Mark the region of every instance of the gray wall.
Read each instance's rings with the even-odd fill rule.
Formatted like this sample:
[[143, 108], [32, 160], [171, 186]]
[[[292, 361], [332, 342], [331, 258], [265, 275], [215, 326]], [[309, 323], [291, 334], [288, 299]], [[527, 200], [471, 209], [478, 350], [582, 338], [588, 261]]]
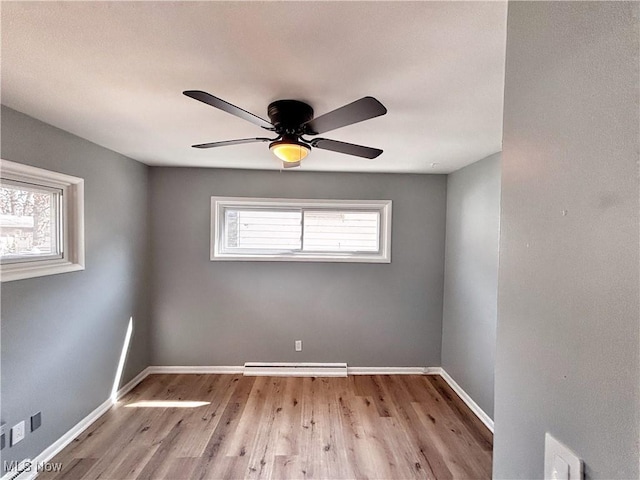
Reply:
[[500, 184], [501, 178], [500, 157], [498, 153], [448, 175], [447, 188], [446, 244], [442, 352], [442, 367], [472, 398], [489, 416], [493, 418], [494, 404], [494, 377], [496, 338], [500, 199]]
[[85, 178], [85, 225], [86, 269], [82, 271], [2, 283], [1, 368], [1, 418], [9, 428], [23, 419], [28, 427], [30, 415], [42, 410], [42, 427], [15, 446], [2, 451], [2, 461], [20, 460], [35, 457], [109, 397], [130, 316], [134, 317], [134, 334], [122, 383], [127, 381], [149, 364], [147, 298], [146, 290], [147, 240], [147, 197], [148, 167], [10, 109], [2, 107], [2, 158]]
[[544, 433], [550, 432], [584, 459], [587, 478], [638, 478], [639, 426], [639, 214], [639, 121], [638, 30], [639, 4], [611, 2], [509, 2], [506, 70], [496, 373], [494, 474], [496, 478], [542, 478]]
[[[344, 361], [353, 366], [440, 366], [445, 223], [446, 177], [441, 175], [342, 174], [292, 172], [273, 172], [201, 169], [153, 168], [151, 174], [153, 279], [153, 363], [159, 365], [241, 365], [247, 361]], [[230, 196], [349, 199], [391, 199], [393, 203], [392, 264], [279, 262], [210, 262], [209, 257], [211, 195]], [[294, 352], [294, 339], [303, 339], [303, 352]]]

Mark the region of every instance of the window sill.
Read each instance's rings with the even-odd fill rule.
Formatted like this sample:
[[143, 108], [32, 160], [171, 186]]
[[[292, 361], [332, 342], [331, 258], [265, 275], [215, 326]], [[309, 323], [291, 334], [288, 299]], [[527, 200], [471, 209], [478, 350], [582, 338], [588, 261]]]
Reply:
[[210, 257], [210, 261], [257, 261], [280, 262], [319, 262], [342, 263], [391, 263], [391, 259], [390, 255], [382, 257], [378, 255], [374, 256], [361, 255], [355, 256], [346, 256], [342, 257], [336, 256], [306, 255], [251, 255], [215, 254]]
[[85, 269], [84, 265], [78, 263], [74, 263], [62, 259], [45, 262], [35, 262], [31, 265], [23, 263], [13, 265], [9, 264], [2, 265], [1, 282], [6, 282], [31, 278], [78, 271]]

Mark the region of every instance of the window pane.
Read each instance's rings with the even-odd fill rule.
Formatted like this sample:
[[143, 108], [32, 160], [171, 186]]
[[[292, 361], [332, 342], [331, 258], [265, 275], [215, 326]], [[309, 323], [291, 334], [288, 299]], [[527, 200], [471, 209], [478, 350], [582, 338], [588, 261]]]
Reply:
[[281, 250], [299, 250], [301, 246], [301, 212], [297, 210], [280, 210], [252, 209], [244, 210], [227, 208], [225, 212], [225, 223], [224, 227], [225, 243], [225, 248], [230, 249]]
[[304, 215], [304, 251], [327, 252], [379, 252], [379, 225], [380, 217], [379, 212], [359, 212], [320, 210], [305, 210]]
[[391, 263], [391, 200], [352, 200], [221, 197], [211, 196], [211, 233], [210, 260], [255, 261], [338, 262]]
[[59, 206], [60, 190], [41, 188], [18, 182], [7, 182], [0, 185], [0, 257], [4, 260], [18, 259], [27, 260], [31, 258], [36, 259], [43, 256], [59, 256], [61, 252], [61, 247], [58, 240], [59, 236]]

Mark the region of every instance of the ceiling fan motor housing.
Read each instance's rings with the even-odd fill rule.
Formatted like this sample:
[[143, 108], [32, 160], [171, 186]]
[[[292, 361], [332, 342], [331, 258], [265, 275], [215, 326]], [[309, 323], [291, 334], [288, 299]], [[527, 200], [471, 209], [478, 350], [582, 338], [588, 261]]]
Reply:
[[303, 102], [295, 100], [278, 100], [269, 104], [267, 113], [277, 133], [282, 135], [286, 134], [299, 136], [304, 133], [302, 125], [307, 122], [313, 119], [314, 112], [311, 106]]

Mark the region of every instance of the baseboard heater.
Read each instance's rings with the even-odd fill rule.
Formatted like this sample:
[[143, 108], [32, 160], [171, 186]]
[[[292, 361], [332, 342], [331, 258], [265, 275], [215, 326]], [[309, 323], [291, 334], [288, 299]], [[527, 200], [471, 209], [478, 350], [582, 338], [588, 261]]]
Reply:
[[254, 362], [248, 362], [244, 364], [243, 376], [285, 376], [308, 377], [347, 377], [347, 363], [276, 363]]

